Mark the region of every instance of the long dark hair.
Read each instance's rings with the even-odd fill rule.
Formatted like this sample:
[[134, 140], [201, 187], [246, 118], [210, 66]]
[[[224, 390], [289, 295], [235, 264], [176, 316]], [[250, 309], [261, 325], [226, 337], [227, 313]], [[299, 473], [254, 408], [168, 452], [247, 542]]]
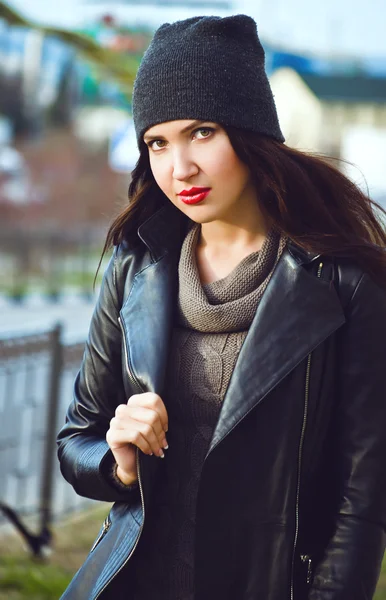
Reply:
[[[386, 285], [386, 239], [385, 220], [386, 212], [347, 178], [329, 158], [296, 150], [265, 136], [231, 127], [224, 127], [237, 156], [248, 166], [253, 177], [262, 209], [270, 222], [293, 242], [305, 250], [328, 256], [346, 256], [353, 259], [382, 285]], [[138, 242], [137, 232], [138, 226], [169, 201], [156, 184], [150, 166], [147, 147], [143, 142], [140, 151], [140, 157], [134, 170], [129, 188], [129, 204], [113, 221], [108, 231], [102, 256], [112, 246], [126, 240], [129, 244]]]

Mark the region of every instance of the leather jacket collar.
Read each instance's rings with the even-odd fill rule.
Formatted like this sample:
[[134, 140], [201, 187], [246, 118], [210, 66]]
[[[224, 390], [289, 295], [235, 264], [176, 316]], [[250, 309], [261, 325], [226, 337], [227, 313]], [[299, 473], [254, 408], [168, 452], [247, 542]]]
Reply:
[[184, 236], [189, 225], [190, 221], [183, 213], [174, 207], [172, 203], [168, 201], [168, 203], [146, 220], [138, 229], [138, 235], [148, 248], [152, 258], [155, 262], [164, 256], [166, 253], [175, 251], [181, 246]]
[[[138, 229], [138, 235], [148, 248], [154, 261], [156, 261], [166, 253], [175, 250], [179, 248], [182, 242], [190, 221], [186, 216], [173, 206], [171, 202], [169, 202], [146, 220]], [[301, 248], [294, 243], [289, 241], [287, 246], [290, 253], [295, 260], [299, 265], [304, 265], [309, 264], [320, 257], [320, 254], [309, 252]]]

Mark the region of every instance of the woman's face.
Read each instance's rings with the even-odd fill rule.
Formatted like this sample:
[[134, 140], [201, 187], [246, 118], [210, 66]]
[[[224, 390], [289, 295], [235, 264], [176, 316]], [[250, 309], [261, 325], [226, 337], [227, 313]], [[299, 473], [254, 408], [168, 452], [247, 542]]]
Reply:
[[151, 169], [158, 186], [174, 205], [194, 221], [200, 223], [207, 223], [218, 220], [232, 222], [232, 217], [245, 204], [256, 203], [256, 194], [248, 167], [237, 156], [224, 129], [216, 123], [204, 121], [178, 120], [156, 125], [147, 130], [144, 136], [144, 141], [148, 147]]

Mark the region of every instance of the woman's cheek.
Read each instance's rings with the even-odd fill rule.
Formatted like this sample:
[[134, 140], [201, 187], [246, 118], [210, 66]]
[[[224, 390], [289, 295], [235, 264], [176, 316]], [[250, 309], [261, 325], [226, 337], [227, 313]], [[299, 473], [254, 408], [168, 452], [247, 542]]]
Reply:
[[208, 175], [212, 177], [226, 178], [229, 177], [236, 165], [232, 153], [231, 155], [227, 152], [227, 148], [222, 147], [220, 148], [217, 144], [210, 148], [208, 144], [208, 150], [205, 157], [203, 157], [203, 163], [205, 166], [205, 170]]

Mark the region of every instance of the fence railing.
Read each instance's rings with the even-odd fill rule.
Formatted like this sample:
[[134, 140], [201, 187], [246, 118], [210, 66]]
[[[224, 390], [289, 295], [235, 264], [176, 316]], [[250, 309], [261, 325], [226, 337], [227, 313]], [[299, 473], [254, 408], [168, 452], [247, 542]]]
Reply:
[[[73, 381], [82, 358], [84, 343], [64, 345], [61, 339], [61, 328], [59, 324], [51, 331], [39, 334], [0, 340], [0, 526], [10, 521], [24, 537], [32, 552], [38, 555], [43, 553], [51, 539], [51, 524], [54, 519], [74, 510], [91, 501], [80, 498], [61, 476], [56, 455], [56, 435], [64, 420], [67, 408], [72, 396]], [[33, 530], [25, 525], [33, 519]]]

